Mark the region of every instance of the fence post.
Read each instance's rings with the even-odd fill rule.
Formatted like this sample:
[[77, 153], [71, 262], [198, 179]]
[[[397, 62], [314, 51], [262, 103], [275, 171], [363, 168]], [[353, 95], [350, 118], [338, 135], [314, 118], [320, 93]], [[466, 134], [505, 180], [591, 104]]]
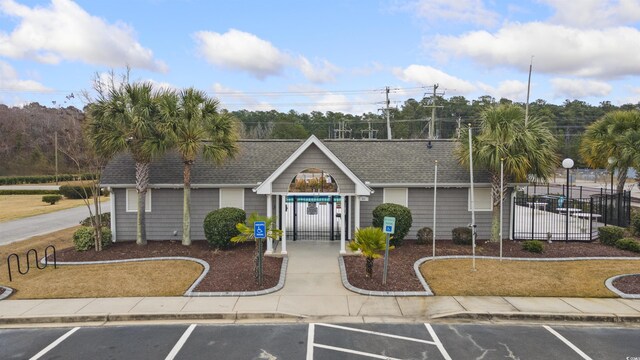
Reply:
[[534, 239], [535, 225], [535, 212], [536, 204], [535, 206], [536, 199], [535, 194], [532, 199], [531, 208], [531, 212], [532, 216], [531, 221], [532, 225], [531, 230], [531, 239], [529, 240], [536, 240]]
[[589, 240], [592, 241], [593, 241], [593, 197], [591, 197], [590, 200], [590, 215], [589, 219], [590, 223], [589, 230]]

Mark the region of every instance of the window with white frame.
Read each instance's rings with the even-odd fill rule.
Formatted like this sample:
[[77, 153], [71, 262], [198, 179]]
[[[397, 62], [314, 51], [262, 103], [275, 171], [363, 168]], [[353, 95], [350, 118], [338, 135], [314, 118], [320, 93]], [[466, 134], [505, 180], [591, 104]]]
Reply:
[[[492, 211], [492, 193], [491, 188], [474, 188], [474, 205], [475, 211]], [[470, 211], [472, 210], [471, 201], [471, 190], [469, 187], [468, 194], [468, 210]]]
[[384, 188], [383, 195], [383, 203], [391, 203], [401, 205], [407, 207], [408, 205], [408, 188]]
[[244, 188], [221, 188], [219, 192], [220, 196], [219, 200], [220, 208], [227, 207], [232, 207], [242, 209], [244, 210]]
[[[138, 208], [138, 194], [136, 190], [137, 189], [126, 189], [126, 212], [137, 212]], [[151, 212], [151, 189], [148, 189], [146, 193], [145, 202], [145, 212]]]

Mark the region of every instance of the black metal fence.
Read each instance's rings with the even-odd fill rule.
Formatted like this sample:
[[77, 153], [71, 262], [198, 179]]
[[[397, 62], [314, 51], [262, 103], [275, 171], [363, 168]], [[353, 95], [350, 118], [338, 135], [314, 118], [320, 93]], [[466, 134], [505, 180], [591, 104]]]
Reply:
[[[285, 220], [285, 224], [287, 233], [287, 238], [294, 241], [301, 240], [339, 240], [341, 236], [340, 213], [345, 210], [344, 220], [348, 222], [348, 199], [344, 207], [339, 196], [311, 195], [307, 196], [287, 196], [285, 211], [281, 216]], [[346, 223], [344, 228], [348, 228], [348, 223]]]
[[584, 241], [592, 241], [598, 238], [598, 227], [608, 225], [627, 227], [630, 222], [631, 199], [629, 191], [617, 194], [597, 194], [587, 197], [572, 198], [570, 191], [567, 196], [558, 194], [530, 195], [524, 192], [517, 193], [514, 202], [512, 222], [512, 238], [516, 240]]

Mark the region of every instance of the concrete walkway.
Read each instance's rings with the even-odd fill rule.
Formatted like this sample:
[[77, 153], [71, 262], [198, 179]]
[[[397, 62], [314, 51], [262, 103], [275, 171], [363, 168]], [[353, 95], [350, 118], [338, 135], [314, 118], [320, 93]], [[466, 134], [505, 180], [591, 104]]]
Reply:
[[149, 320], [178, 320], [189, 321], [218, 319], [226, 321], [256, 321], [260, 319], [298, 321], [361, 322], [421, 322], [439, 319], [453, 319], [571, 321], [640, 322], [640, 300], [614, 299], [490, 297], [444, 296], [424, 297], [379, 297], [358, 295], [347, 290], [342, 286], [338, 266], [339, 243], [319, 242], [293, 242], [288, 244], [289, 258], [285, 288], [269, 295], [250, 297], [157, 297], [68, 299], [52, 300], [0, 300], [0, 325], [53, 322], [95, 322]]

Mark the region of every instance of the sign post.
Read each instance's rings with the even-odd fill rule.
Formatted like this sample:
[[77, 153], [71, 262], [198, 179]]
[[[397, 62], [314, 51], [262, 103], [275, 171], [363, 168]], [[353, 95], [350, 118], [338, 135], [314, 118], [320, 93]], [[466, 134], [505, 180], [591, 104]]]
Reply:
[[266, 226], [266, 221], [255, 221], [254, 224], [254, 237], [258, 244], [258, 283], [262, 286], [263, 278], [263, 252], [262, 248], [263, 240], [267, 237]]
[[386, 283], [388, 264], [389, 247], [390, 239], [390, 234], [393, 234], [395, 231], [395, 217], [384, 217], [383, 224], [383, 232], [386, 233], [386, 242], [384, 259], [383, 276], [382, 284], [385, 285]]

